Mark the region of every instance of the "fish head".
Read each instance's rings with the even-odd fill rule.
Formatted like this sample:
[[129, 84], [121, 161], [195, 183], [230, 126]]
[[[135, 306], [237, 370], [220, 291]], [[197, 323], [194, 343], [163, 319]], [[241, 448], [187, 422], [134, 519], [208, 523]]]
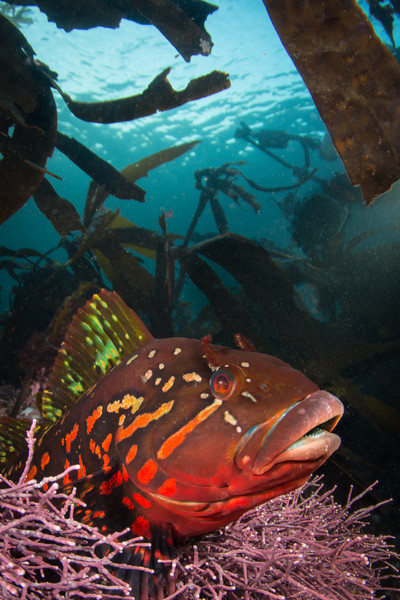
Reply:
[[[340, 446], [340, 438], [332, 432], [343, 413], [343, 405], [334, 395], [322, 390], [302, 373], [275, 357], [253, 351], [237, 350], [193, 340], [174, 339], [173, 348], [179, 347], [180, 353], [175, 357], [166, 340], [158, 340], [158, 361], [162, 355], [164, 381], [175, 381], [170, 389], [158, 386], [163, 401], [150, 427], [137, 430], [141, 458], [125, 463], [124, 467], [132, 483], [151, 500], [152, 509], [148, 513], [152, 523], [171, 523], [175, 538], [187, 537], [211, 531], [232, 521], [247, 510], [271, 498], [299, 487]], [[119, 454], [124, 458], [129, 452], [129, 445], [121, 434], [117, 435]]]

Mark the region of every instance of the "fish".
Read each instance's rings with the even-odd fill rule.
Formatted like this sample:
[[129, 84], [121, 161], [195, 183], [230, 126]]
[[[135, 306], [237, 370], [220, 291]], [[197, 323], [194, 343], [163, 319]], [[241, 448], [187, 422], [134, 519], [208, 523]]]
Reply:
[[[252, 344], [240, 334], [235, 335], [236, 349], [214, 344], [209, 334], [200, 340], [184, 338], [155, 339], [136, 313], [130, 309], [115, 291], [102, 290], [78, 310], [68, 329], [41, 399], [41, 408], [46, 424], [37, 435], [28, 479], [39, 479], [62, 472], [72, 465], [79, 465], [79, 470], [65, 475], [63, 483], [67, 488], [74, 487], [86, 506], [76, 508], [76, 517], [108, 534], [129, 527], [132, 536], [141, 536], [151, 543], [151, 550], [139, 550], [140, 555], [133, 558], [143, 565], [156, 564], [159, 557], [172, 556], [174, 545], [227, 525], [248, 510], [277, 496], [298, 488], [340, 445], [340, 437], [332, 432], [344, 412], [343, 404], [338, 398], [321, 389], [301, 372], [275, 357], [257, 352]], [[22, 452], [7, 465], [6, 475], [15, 481], [24, 469], [26, 455]], [[141, 573], [133, 584], [136, 598], [146, 599], [152, 588], [142, 579], [149, 576]]]

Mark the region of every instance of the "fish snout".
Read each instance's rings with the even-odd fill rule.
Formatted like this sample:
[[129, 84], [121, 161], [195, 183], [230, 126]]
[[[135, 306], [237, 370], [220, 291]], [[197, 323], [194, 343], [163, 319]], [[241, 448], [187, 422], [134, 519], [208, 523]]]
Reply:
[[262, 423], [252, 428], [244, 435], [239, 443], [235, 459], [237, 467], [253, 475], [263, 475], [276, 465], [284, 462], [297, 463], [310, 463], [310, 473], [326, 460], [340, 445], [341, 441], [338, 435], [331, 433], [343, 414], [344, 407], [341, 401], [333, 395], [325, 391], [319, 390], [310, 394], [303, 399], [289, 407], [280, 418], [271, 425], [270, 421]]

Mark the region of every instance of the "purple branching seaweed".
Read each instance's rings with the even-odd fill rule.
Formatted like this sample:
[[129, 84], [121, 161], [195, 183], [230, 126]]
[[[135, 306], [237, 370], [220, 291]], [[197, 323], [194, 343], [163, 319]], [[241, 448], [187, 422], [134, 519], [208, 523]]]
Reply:
[[[324, 493], [320, 477], [312, 480], [299, 490], [277, 498], [247, 513], [234, 523], [201, 539], [195, 546], [181, 548], [170, 573], [176, 584], [176, 590], [164, 600], [180, 599], [245, 600], [366, 600], [379, 597], [379, 592], [390, 589], [384, 586], [387, 578], [398, 572], [390, 562], [399, 558], [390, 545], [390, 538], [362, 532], [372, 511], [382, 505], [354, 510], [352, 505], [371, 489], [352, 499], [350, 493], [345, 507], [335, 503], [331, 490]], [[399, 588], [391, 588], [395, 593]]]
[[[324, 492], [320, 477], [313, 479], [299, 490], [277, 498], [247, 513], [230, 526], [212, 533], [193, 544], [178, 549], [164, 584], [164, 600], [243, 600], [366, 600], [379, 597], [386, 589], [395, 595], [400, 588], [386, 586], [388, 577], [399, 580], [392, 562], [400, 558], [393, 550], [388, 536], [377, 536], [362, 532], [372, 512], [381, 505], [355, 510], [353, 504], [371, 489], [354, 498], [350, 494], [344, 507], [334, 501], [332, 490]], [[30, 467], [34, 441], [34, 423], [27, 436], [29, 454], [24, 473], [16, 484], [0, 476], [0, 600], [54, 600], [131, 598], [129, 587], [109, 569], [116, 555], [128, 547], [146, 544], [138, 538], [121, 541], [127, 531], [104, 536], [95, 528], [74, 519], [75, 506], [85, 504], [76, 497], [74, 489], [69, 495], [60, 491], [59, 480], [77, 467], [72, 466], [59, 476], [47, 478], [40, 482], [25, 479]], [[150, 568], [119, 566], [151, 572]]]
[[[130, 597], [130, 588], [109, 570], [114, 557], [126, 548], [138, 545], [146, 545], [138, 539], [120, 540], [128, 530], [104, 536], [95, 528], [74, 520], [74, 508], [85, 503], [75, 497], [75, 489], [69, 494], [60, 493], [59, 480], [80, 466], [72, 466], [58, 476], [46, 478], [39, 482], [25, 480], [30, 467], [33, 449], [35, 421], [27, 435], [29, 453], [24, 472], [17, 483], [13, 483], [0, 475], [0, 600], [20, 600], [67, 600], [76, 598], [99, 599]], [[150, 571], [144, 568], [118, 565], [122, 567]]]

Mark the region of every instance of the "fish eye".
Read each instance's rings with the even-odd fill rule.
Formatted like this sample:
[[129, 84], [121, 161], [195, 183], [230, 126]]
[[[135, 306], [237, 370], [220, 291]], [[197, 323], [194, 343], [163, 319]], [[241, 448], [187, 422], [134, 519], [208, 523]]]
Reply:
[[210, 387], [211, 391], [216, 398], [223, 400], [227, 399], [232, 396], [235, 391], [237, 387], [237, 380], [235, 376], [231, 371], [224, 369], [220, 369], [215, 371], [211, 378], [210, 383]]

